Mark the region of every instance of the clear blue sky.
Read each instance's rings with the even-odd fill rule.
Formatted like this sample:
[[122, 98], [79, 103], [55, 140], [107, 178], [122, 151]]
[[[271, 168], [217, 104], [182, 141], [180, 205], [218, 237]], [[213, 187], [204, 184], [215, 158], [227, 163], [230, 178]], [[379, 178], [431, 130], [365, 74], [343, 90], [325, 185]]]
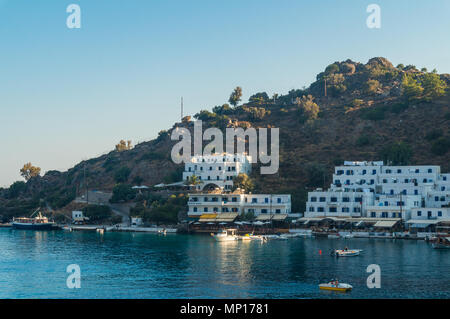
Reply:
[[[349, 58], [365, 63], [373, 56], [385, 56], [394, 63], [414, 64], [418, 67], [436, 68], [441, 73], [450, 73], [450, 0], [421, 1], [417, 0], [375, 1], [228, 0], [224, 1], [198, 0], [56, 0], [52, 1], [0, 0], [0, 130], [2, 141], [0, 164], [0, 187], [20, 179], [19, 170], [28, 160], [42, 168], [42, 173], [51, 169], [66, 170], [78, 162], [111, 150], [120, 139], [131, 139], [134, 143], [154, 138], [160, 130], [170, 127], [179, 117], [180, 96], [184, 97], [186, 114], [190, 114], [226, 102], [232, 89], [238, 85], [243, 87], [244, 99], [257, 92], [285, 94], [291, 89], [309, 85], [329, 63]], [[77, 30], [66, 28], [66, 8], [71, 2], [81, 6], [82, 28]], [[372, 2], [381, 6], [382, 22], [381, 29], [367, 29], [366, 24], [366, 8]]]

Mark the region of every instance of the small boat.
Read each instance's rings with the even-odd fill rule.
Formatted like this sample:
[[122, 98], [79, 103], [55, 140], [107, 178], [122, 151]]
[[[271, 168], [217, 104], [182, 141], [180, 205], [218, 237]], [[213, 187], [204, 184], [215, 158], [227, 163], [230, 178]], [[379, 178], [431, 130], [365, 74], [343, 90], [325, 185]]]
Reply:
[[211, 236], [217, 241], [233, 241], [238, 240], [238, 236], [236, 234], [236, 229], [225, 229], [220, 232], [215, 234], [211, 232]]
[[238, 240], [239, 239], [240, 240], [247, 241], [251, 240], [251, 234], [246, 234], [243, 236], [239, 236]]
[[354, 256], [358, 256], [362, 250], [356, 249], [348, 249], [346, 248], [342, 250], [334, 250], [331, 254], [337, 257], [345, 257]]
[[338, 280], [333, 280], [331, 281], [323, 284], [319, 284], [319, 289], [324, 290], [335, 291], [344, 292], [351, 291], [353, 287], [349, 284], [343, 283], [339, 283]]
[[437, 237], [432, 244], [432, 248], [437, 249], [450, 249], [450, 237]]
[[345, 239], [354, 238], [354, 235], [352, 234], [346, 234], [341, 237]]
[[[25, 217], [21, 217], [15, 218], [13, 220], [12, 226], [14, 229], [33, 230], [52, 230], [54, 227], [54, 222], [49, 221], [47, 217], [43, 216], [39, 210], [36, 210], [29, 218]], [[37, 213], [38, 213], [36, 217], [32, 217]]]
[[328, 238], [332, 239], [336, 239], [340, 238], [340, 235], [338, 234], [328, 234]]

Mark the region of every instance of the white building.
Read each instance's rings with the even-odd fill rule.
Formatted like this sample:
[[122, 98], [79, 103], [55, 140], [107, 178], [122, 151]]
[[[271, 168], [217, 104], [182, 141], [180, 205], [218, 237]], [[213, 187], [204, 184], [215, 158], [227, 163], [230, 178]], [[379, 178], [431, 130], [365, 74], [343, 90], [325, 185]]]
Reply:
[[403, 220], [416, 219], [416, 215], [421, 209], [429, 215], [444, 219], [448, 218], [447, 209], [438, 210], [450, 204], [450, 174], [441, 174], [439, 166], [386, 166], [381, 162], [344, 162], [343, 166], [337, 166], [333, 175], [333, 183], [327, 191], [317, 190], [308, 194], [308, 200], [306, 207], [305, 217], [324, 217], [328, 216], [343, 217], [395, 218], [402, 218]]
[[222, 153], [224, 154], [219, 154], [204, 156], [193, 156], [190, 162], [185, 164], [185, 170], [183, 173], [183, 180], [188, 181], [194, 174], [202, 183], [196, 187], [200, 190], [203, 189], [208, 185], [226, 190], [231, 190], [233, 185], [233, 178], [240, 173], [250, 174], [251, 170], [251, 157], [244, 154], [234, 154]]
[[291, 195], [265, 194], [245, 194], [238, 192], [229, 193], [213, 192], [209, 193], [205, 193], [189, 194], [188, 209], [188, 216], [193, 217], [199, 217], [206, 214], [211, 215], [211, 214], [236, 213], [237, 215], [251, 213], [255, 216], [262, 214], [291, 214]]

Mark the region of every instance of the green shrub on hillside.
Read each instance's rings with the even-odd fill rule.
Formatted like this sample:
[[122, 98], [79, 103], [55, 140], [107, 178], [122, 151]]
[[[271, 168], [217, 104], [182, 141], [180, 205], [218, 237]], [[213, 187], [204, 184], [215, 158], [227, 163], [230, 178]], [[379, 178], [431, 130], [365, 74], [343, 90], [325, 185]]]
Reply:
[[387, 108], [383, 106], [377, 106], [375, 107], [367, 108], [362, 110], [361, 114], [361, 118], [367, 120], [377, 121], [382, 120], [385, 118], [385, 114], [387, 110]]
[[379, 81], [371, 79], [370, 79], [365, 83], [364, 90], [366, 94], [375, 94], [377, 91], [381, 86]]
[[434, 154], [440, 156], [447, 154], [447, 153], [450, 149], [450, 138], [448, 137], [439, 137], [432, 145], [431, 150], [433, 153]]
[[127, 181], [131, 172], [131, 169], [125, 166], [124, 166], [117, 170], [114, 176], [114, 179], [116, 183], [123, 183]]
[[296, 103], [299, 108], [300, 122], [303, 123], [311, 123], [315, 121], [318, 117], [319, 111], [320, 113], [320, 108], [314, 101], [314, 99], [312, 95], [309, 95], [305, 96], [301, 97], [303, 98], [298, 98], [296, 99]]

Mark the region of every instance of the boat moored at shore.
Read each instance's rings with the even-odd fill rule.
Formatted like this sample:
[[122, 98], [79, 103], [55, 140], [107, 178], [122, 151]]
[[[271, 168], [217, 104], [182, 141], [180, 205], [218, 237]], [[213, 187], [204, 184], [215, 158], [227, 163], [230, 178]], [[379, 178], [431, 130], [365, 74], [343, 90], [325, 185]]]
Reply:
[[[14, 218], [12, 223], [12, 227], [15, 229], [30, 230], [50, 230], [54, 229], [55, 225], [54, 221], [49, 221], [49, 219], [41, 214], [41, 212], [37, 210], [28, 218], [29, 217], [22, 217]], [[37, 212], [37, 217], [32, 217], [36, 214]]]

